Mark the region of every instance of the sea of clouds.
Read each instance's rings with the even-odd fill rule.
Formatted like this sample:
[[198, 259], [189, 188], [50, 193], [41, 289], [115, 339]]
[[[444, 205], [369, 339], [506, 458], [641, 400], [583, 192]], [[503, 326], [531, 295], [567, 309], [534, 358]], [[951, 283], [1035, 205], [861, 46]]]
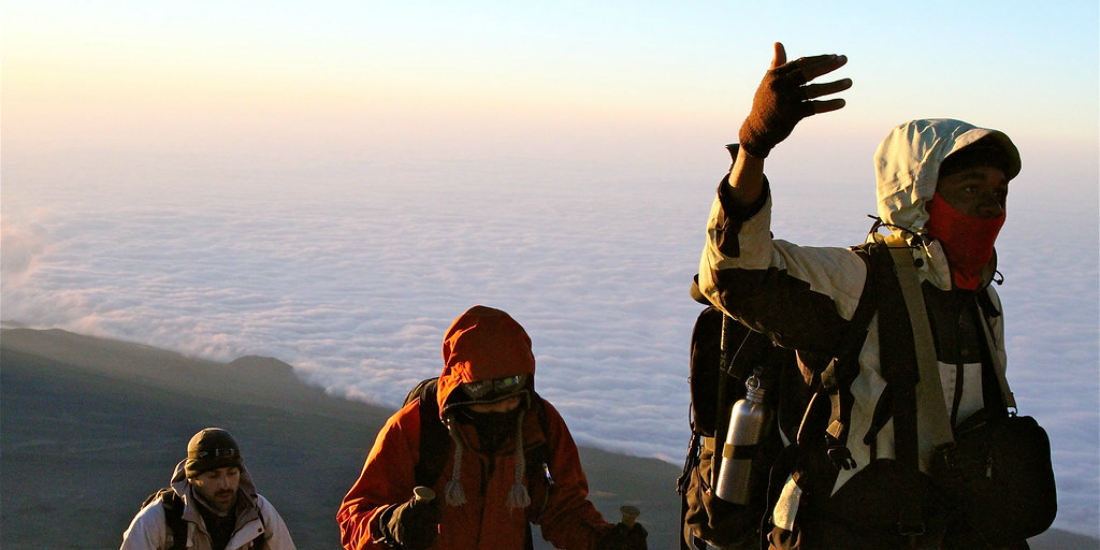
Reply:
[[[111, 157], [72, 161], [82, 170], [6, 162], [3, 185], [2, 316], [5, 322], [124, 339], [225, 362], [252, 353], [290, 362], [302, 378], [340, 396], [396, 407], [414, 382], [439, 373], [441, 336], [453, 318], [475, 303], [503, 308], [525, 326], [534, 341], [538, 390], [561, 410], [579, 443], [680, 462], [689, 436], [688, 351], [691, 328], [701, 307], [687, 296], [703, 242], [706, 217], [720, 173], [640, 177], [557, 166], [544, 161], [351, 164], [336, 168], [235, 169], [230, 162], [182, 164], [151, 158], [137, 164]], [[1014, 189], [999, 248], [1012, 383], [1022, 413], [1036, 416], [1051, 434], [1060, 491], [1059, 527], [1096, 536], [1100, 487], [1100, 411], [1097, 202], [1095, 181]], [[858, 184], [776, 183], [776, 236], [807, 244], [852, 244], [862, 240], [874, 207], [871, 182]]]

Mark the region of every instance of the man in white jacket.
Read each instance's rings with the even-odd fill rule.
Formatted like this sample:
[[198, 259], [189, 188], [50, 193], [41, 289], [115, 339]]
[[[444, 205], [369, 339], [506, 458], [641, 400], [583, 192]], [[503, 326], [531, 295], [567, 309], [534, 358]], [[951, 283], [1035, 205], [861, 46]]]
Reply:
[[294, 550], [295, 546], [285, 524], [273, 505], [256, 492], [251, 478], [244, 466], [239, 447], [233, 436], [223, 429], [214, 427], [201, 430], [190, 439], [187, 449], [187, 458], [178, 463], [171, 479], [171, 488], [163, 490], [137, 514], [124, 534], [121, 550], [165, 550], [186, 548], [190, 550]]
[[[911, 392], [911, 377], [894, 384], [884, 365], [896, 365], [906, 345], [884, 344], [879, 335], [899, 333], [882, 321], [884, 308], [867, 318], [864, 298], [885, 278], [875, 277], [864, 249], [801, 246], [772, 237], [770, 184], [764, 174], [764, 158], [806, 117], [843, 108], [843, 99], [819, 99], [850, 88], [849, 78], [818, 84], [810, 82], [845, 65], [845, 56], [823, 55], [788, 62], [782, 44], [776, 44], [773, 62], [754, 98], [752, 111], [741, 128], [730, 172], [720, 185], [708, 225], [708, 237], [699, 269], [699, 287], [709, 301], [737, 320], [786, 347], [837, 359], [838, 371], [851, 365], [838, 391], [832, 421], [820, 435], [822, 462], [803, 461], [799, 475], [790, 475], [769, 516], [774, 529], [768, 537], [771, 548], [804, 550], [928, 548], [1027, 548], [1023, 540], [994, 545], [965, 518], [970, 512], [950, 503], [930, 473], [936, 447], [924, 414], [939, 414], [955, 431], [970, 418], [1003, 416], [1012, 396], [997, 385], [1004, 377], [1005, 350], [1000, 302], [990, 283], [997, 271], [993, 244], [1004, 220], [1009, 181], [1021, 171], [1018, 151], [1006, 134], [950, 119], [915, 120], [894, 128], [876, 153], [879, 217], [892, 234], [892, 247], [911, 257], [931, 328], [932, 341], [917, 345], [941, 376], [920, 381], [916, 390], [930, 396], [943, 395], [937, 412], [933, 406], [900, 405], [899, 391]], [[911, 414], [921, 414], [920, 424], [909, 420]]]

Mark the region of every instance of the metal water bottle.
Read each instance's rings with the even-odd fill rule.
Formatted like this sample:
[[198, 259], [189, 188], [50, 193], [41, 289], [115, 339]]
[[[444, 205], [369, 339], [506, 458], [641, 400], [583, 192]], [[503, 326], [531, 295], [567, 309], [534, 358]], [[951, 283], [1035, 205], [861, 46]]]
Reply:
[[750, 501], [752, 463], [758, 446], [762, 439], [771, 413], [764, 404], [765, 391], [758, 376], [754, 373], [746, 382], [747, 393], [745, 398], [736, 402], [732, 408], [728, 431], [723, 449], [719, 476], [715, 492], [718, 498], [736, 504], [746, 504]]

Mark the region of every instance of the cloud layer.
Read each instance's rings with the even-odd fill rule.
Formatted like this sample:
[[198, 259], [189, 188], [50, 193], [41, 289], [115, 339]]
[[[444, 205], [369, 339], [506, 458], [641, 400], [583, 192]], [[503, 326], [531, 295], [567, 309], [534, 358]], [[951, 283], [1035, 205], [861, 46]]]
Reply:
[[[336, 394], [396, 407], [414, 382], [439, 373], [441, 335], [454, 317], [476, 303], [509, 311], [532, 335], [538, 367], [537, 388], [560, 409], [581, 443], [679, 462], [688, 436], [688, 347], [692, 325], [700, 308], [686, 293], [697, 266], [706, 215], [718, 176], [687, 179], [576, 175], [530, 161], [490, 167], [459, 163], [361, 166], [354, 170], [210, 171], [175, 177], [183, 168], [162, 166], [124, 177], [113, 171], [31, 184], [4, 175], [3, 320], [125, 339], [225, 361], [247, 354], [271, 355], [294, 365], [302, 377]], [[1012, 380], [1022, 413], [1036, 416], [1051, 432], [1059, 478], [1076, 480], [1062, 485], [1060, 523], [1071, 529], [1098, 524], [1098, 315], [1095, 189], [1089, 201], [1070, 201], [1048, 190], [1016, 193], [1000, 249]], [[828, 189], [792, 183], [776, 190], [776, 235], [806, 244], [850, 244], [860, 241], [869, 221], [850, 211], [870, 212], [871, 185]], [[1048, 245], [1063, 239], [1067, 223], [1087, 227], [1076, 254], [1058, 253]]]

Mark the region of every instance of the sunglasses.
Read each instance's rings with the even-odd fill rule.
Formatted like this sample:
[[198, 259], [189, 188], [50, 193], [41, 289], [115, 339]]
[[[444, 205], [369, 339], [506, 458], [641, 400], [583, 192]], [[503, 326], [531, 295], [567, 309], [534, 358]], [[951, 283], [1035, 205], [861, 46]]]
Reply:
[[508, 377], [463, 383], [461, 387], [466, 394], [473, 399], [478, 400], [491, 396], [504, 395], [516, 392], [523, 387], [526, 383], [528, 375], [517, 375]]
[[227, 448], [220, 448], [208, 451], [198, 451], [191, 453], [194, 458], [205, 458], [209, 457], [220, 458], [231, 458], [239, 455], [239, 451], [237, 449]]

